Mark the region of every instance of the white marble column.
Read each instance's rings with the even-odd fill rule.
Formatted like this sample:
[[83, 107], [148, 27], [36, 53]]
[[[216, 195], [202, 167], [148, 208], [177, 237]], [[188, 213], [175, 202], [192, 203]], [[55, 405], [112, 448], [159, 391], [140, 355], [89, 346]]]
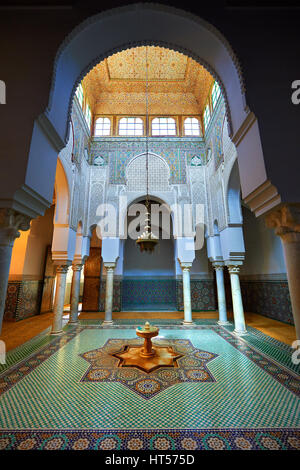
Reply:
[[228, 268], [230, 275], [231, 286], [233, 307], [233, 311], [235, 328], [234, 332], [237, 334], [242, 335], [247, 333], [246, 329], [244, 313], [240, 284], [239, 275], [240, 265], [229, 265]]
[[106, 269], [106, 289], [105, 310], [105, 317], [104, 324], [109, 325], [113, 324], [112, 316], [113, 302], [113, 287], [114, 275], [114, 271], [116, 264], [117, 263], [104, 263], [104, 265]]
[[269, 214], [266, 218], [267, 226], [275, 229], [275, 233], [281, 238], [283, 248], [287, 272], [288, 283], [292, 307], [292, 311], [295, 325], [297, 339], [300, 339], [300, 204], [286, 204]]
[[193, 324], [192, 317], [191, 298], [190, 277], [190, 269], [192, 265], [192, 263], [181, 263], [183, 282], [183, 289], [184, 311], [184, 319], [183, 324], [188, 325], [189, 325]]
[[22, 215], [11, 209], [0, 209], [0, 334], [2, 329], [2, 324], [4, 313], [10, 267], [12, 251], [14, 242], [20, 235], [19, 230], [27, 231], [30, 227], [30, 217]]
[[83, 265], [81, 264], [74, 264], [73, 262], [72, 267], [72, 271], [73, 271], [71, 288], [70, 303], [70, 316], [69, 323], [72, 324], [77, 324], [78, 322], [78, 310], [80, 291], [80, 287], [81, 273]]
[[54, 306], [53, 310], [54, 316], [51, 334], [54, 335], [59, 335], [63, 333], [62, 327], [63, 325], [63, 315], [65, 294], [67, 273], [68, 272], [69, 264], [65, 264], [63, 265], [58, 265], [56, 268], [56, 289], [55, 293]]
[[224, 267], [223, 263], [219, 262], [215, 262], [214, 261], [213, 266], [216, 272], [217, 293], [218, 301], [218, 307], [219, 317], [218, 324], [223, 325], [229, 324], [227, 317], [226, 298], [225, 294], [224, 277]]
[[300, 232], [291, 232], [281, 236], [283, 246], [286, 265], [289, 289], [292, 307], [294, 321], [296, 332], [296, 336], [300, 341]]

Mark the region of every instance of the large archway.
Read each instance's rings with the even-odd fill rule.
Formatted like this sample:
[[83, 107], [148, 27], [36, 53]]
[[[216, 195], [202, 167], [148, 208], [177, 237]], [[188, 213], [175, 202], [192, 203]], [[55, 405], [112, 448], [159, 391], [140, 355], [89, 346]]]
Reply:
[[[159, 198], [150, 195], [150, 206], [154, 211], [154, 206], [158, 211], [156, 223], [151, 222], [151, 229], [159, 237], [159, 242], [153, 253], [149, 254], [141, 253], [138, 247], [134, 236], [129, 236], [124, 240], [123, 255], [122, 310], [127, 311], [176, 311], [176, 261], [175, 244], [173, 233], [172, 215], [171, 210], [167, 204]], [[127, 221], [128, 227], [135, 217], [130, 215], [130, 208], [135, 204], [145, 204], [145, 195], [129, 203]], [[140, 228], [139, 233], [144, 229]]]
[[[245, 101], [243, 80], [237, 58], [224, 36], [214, 27], [200, 18], [181, 10], [160, 5], [135, 4], [127, 7], [113, 9], [90, 18], [77, 27], [65, 40], [58, 51], [55, 63], [52, 85], [48, 106], [45, 114], [51, 122], [62, 139], [66, 140], [69, 130], [67, 124], [76, 87], [81, 80], [95, 65], [108, 56], [131, 47], [146, 45], [157, 45], [181, 52], [192, 58], [205, 67], [220, 84], [226, 102], [229, 125], [232, 134], [238, 130], [248, 113]], [[178, 30], [183, 33], [179, 37]], [[126, 28], [120, 26], [126, 24]]]
[[[238, 157], [243, 197], [247, 197], [259, 186], [266, 182], [266, 172], [256, 117], [251, 113], [245, 101], [244, 84], [238, 60], [229, 43], [219, 31], [205, 21], [182, 10], [160, 5], [146, 4], [134, 4], [129, 6], [113, 9], [92, 17], [75, 28], [62, 44], [56, 56], [52, 84], [48, 106], [44, 113], [38, 118], [32, 140], [31, 151], [33, 155], [44, 146], [44, 155], [53, 166], [54, 173], [55, 153], [63, 148], [68, 138], [71, 107], [76, 87], [82, 78], [101, 60], [115, 53], [134, 46], [145, 45], [158, 45], [184, 53], [204, 66], [219, 82], [225, 101], [229, 133], [238, 148]], [[270, 189], [270, 183], [266, 183], [267, 205], [264, 199], [264, 191], [260, 191], [260, 205], [264, 204], [264, 211], [278, 203], [278, 196], [275, 188]], [[48, 175], [48, 179], [42, 189], [43, 196], [47, 199], [53, 179]]]
[[[51, 90], [47, 109], [37, 118], [33, 131], [29, 155], [29, 163], [26, 176], [26, 185], [32, 189], [31, 198], [25, 197], [25, 188], [20, 189], [15, 196], [23, 205], [22, 211], [31, 217], [44, 212], [52, 197], [58, 153], [66, 144], [70, 130], [70, 113], [76, 87], [85, 74], [101, 60], [115, 53], [135, 46], [146, 45], [155, 45], [165, 47], [185, 54], [204, 66], [219, 83], [224, 97], [229, 133], [238, 150], [238, 159], [243, 197], [247, 197], [251, 207], [251, 195], [254, 190], [266, 182], [266, 174], [258, 127], [255, 117], [249, 110], [245, 101], [244, 84], [238, 60], [228, 42], [219, 31], [206, 22], [181, 10], [159, 5], [145, 4], [135, 4], [126, 7], [113, 9], [92, 17], [75, 28], [62, 44], [56, 56]], [[259, 210], [262, 205], [264, 211], [278, 203], [276, 189], [270, 191], [270, 183], [267, 181], [265, 188], [267, 196], [267, 203], [264, 199], [264, 191], [259, 192], [259, 206], [254, 199], [255, 207]], [[71, 236], [75, 239], [75, 231], [70, 230]]]

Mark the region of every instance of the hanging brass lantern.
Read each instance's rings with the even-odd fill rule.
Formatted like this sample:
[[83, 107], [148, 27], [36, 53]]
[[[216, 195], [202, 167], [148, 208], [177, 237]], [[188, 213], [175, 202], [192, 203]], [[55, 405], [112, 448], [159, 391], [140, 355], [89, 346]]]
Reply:
[[141, 236], [138, 238], [136, 242], [139, 247], [141, 252], [147, 252], [151, 253], [154, 251], [155, 247], [158, 243], [158, 238], [151, 232], [150, 221], [149, 202], [147, 198], [146, 205], [146, 209], [147, 209], [145, 217], [145, 229]]
[[148, 162], [149, 158], [148, 125], [149, 121], [148, 110], [148, 62], [147, 45], [146, 48], [146, 189], [146, 202], [145, 204], [146, 208], [145, 223], [145, 227], [144, 231], [140, 237], [136, 241], [137, 245], [140, 249], [141, 252], [153, 253], [155, 247], [158, 243], [158, 238], [151, 232], [150, 217], [151, 214], [149, 200], [149, 178], [148, 180], [149, 167]]

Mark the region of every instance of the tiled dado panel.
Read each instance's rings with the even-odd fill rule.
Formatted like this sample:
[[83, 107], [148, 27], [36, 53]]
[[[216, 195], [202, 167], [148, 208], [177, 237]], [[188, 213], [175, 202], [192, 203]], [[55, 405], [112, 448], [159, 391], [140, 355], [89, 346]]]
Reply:
[[[122, 300], [121, 302], [122, 294], [122, 281], [118, 279], [114, 279], [113, 304], [113, 311], [121, 311], [122, 307]], [[106, 280], [102, 278], [101, 285], [100, 297], [99, 306], [99, 311], [105, 311], [105, 302], [106, 284]]]
[[175, 279], [126, 279], [122, 281], [122, 309], [128, 310], [129, 309], [139, 309], [143, 310], [144, 308], [151, 309], [170, 309], [172, 310], [176, 308], [176, 283]]
[[292, 309], [287, 281], [251, 281], [241, 280], [242, 297], [245, 311], [257, 313], [289, 324], [294, 324], [292, 313]]
[[[123, 280], [122, 285], [122, 309], [141, 309], [146, 306], [153, 309], [176, 308], [176, 310], [183, 311], [183, 289], [181, 280], [152, 279], [150, 280]], [[209, 310], [217, 310], [215, 285], [213, 280], [199, 280], [191, 279], [191, 288], [192, 308], [194, 311]]]
[[[183, 311], [183, 289], [181, 280], [165, 280], [159, 279], [153, 280], [118, 280], [114, 279], [113, 311], [118, 311], [132, 309], [141, 309], [146, 305], [154, 309], [166, 307], [175, 308], [179, 311]], [[245, 281], [241, 280], [241, 284], [244, 309], [246, 311], [257, 313], [286, 323], [293, 324], [293, 320], [290, 300], [287, 281]], [[217, 310], [217, 294], [214, 280], [199, 280], [191, 279], [191, 287], [192, 309], [194, 311]], [[101, 290], [99, 306], [95, 306], [95, 311], [99, 308], [100, 312], [105, 310], [105, 295], [106, 283], [104, 278], [101, 283]], [[95, 285], [91, 285], [90, 293], [93, 297], [95, 290], [99, 289], [99, 277]], [[229, 285], [227, 294], [227, 307], [231, 310], [231, 294]], [[12, 289], [10, 294], [11, 298], [11, 304], [13, 304], [16, 292]]]
[[6, 299], [4, 315], [4, 320], [15, 320], [16, 318], [17, 307], [19, 295], [20, 286], [21, 282], [19, 281], [12, 281], [8, 283], [8, 285]]
[[[193, 311], [212, 310], [217, 310], [217, 304], [216, 289], [214, 280], [210, 279], [206, 280], [202, 280], [191, 279], [191, 295], [192, 309]], [[177, 310], [182, 311], [184, 310], [183, 303], [183, 289], [182, 280], [176, 280]]]
[[9, 281], [8, 285], [4, 317], [5, 320], [13, 320], [18, 321], [40, 313], [40, 309], [43, 286], [43, 280], [24, 280], [22, 281]]

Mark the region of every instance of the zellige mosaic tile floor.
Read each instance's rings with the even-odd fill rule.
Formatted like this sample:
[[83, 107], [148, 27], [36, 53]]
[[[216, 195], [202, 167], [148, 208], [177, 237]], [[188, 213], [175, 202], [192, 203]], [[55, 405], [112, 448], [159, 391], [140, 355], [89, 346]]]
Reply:
[[[190, 381], [186, 372], [182, 375], [186, 380], [181, 380], [145, 397], [134, 391], [126, 382], [105, 380], [83, 381], [91, 365], [81, 355], [102, 348], [109, 340], [131, 341], [135, 336], [135, 325], [139, 321], [121, 322], [112, 328], [103, 328], [95, 322], [83, 322], [77, 327], [66, 327], [63, 337], [51, 337], [45, 334], [8, 354], [8, 365], [0, 370], [0, 449], [32, 448], [83, 449], [87, 448], [118, 449], [244, 449], [300, 449], [300, 409], [299, 405], [300, 385], [299, 367], [292, 364], [290, 359], [292, 350], [286, 345], [270, 338], [252, 328], [244, 338], [237, 338], [232, 332], [232, 327], [224, 328], [216, 325], [213, 320], [200, 321], [195, 327], [185, 327], [175, 322], [156, 321], [160, 326], [159, 341], [181, 344], [188, 343], [194, 348], [211, 354], [212, 359], [205, 364], [213, 381]], [[102, 362], [98, 370], [106, 370]]]

